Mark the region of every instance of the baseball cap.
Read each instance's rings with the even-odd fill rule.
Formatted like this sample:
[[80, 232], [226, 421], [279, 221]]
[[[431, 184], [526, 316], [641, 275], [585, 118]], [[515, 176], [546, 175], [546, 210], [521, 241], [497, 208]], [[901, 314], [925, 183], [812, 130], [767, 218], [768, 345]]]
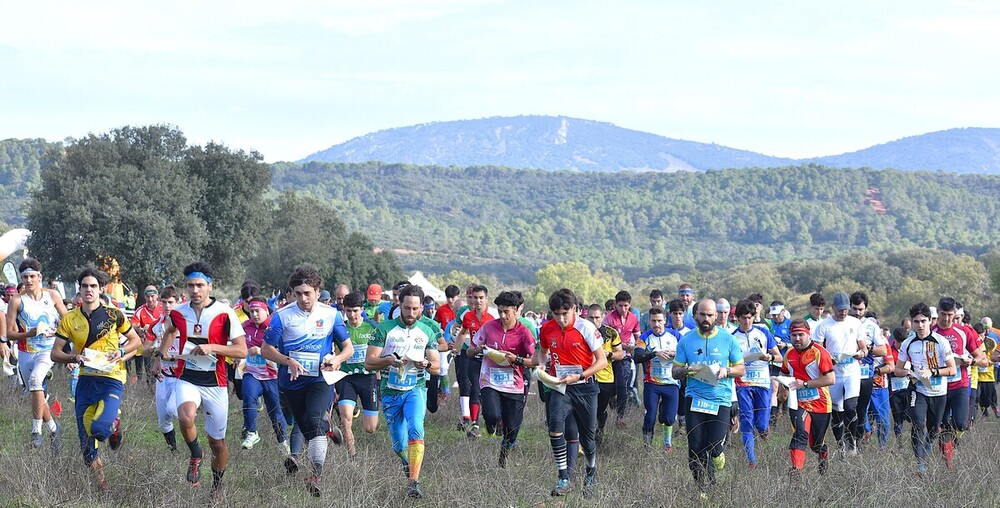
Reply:
[[986, 327], [991, 327], [993, 326], [993, 322], [991, 318], [987, 316], [982, 318], [981, 323], [982, 324]]
[[834, 309], [839, 311], [846, 310], [850, 309], [850, 300], [848, 294], [841, 292], [839, 292], [834, 295], [833, 301], [833, 305]]
[[319, 298], [320, 300], [331, 299], [331, 295], [329, 291], [327, 290], [322, 290]]
[[369, 285], [367, 291], [367, 295], [368, 299], [375, 299], [380, 298], [383, 292], [383, 288], [378, 284], [374, 283]]

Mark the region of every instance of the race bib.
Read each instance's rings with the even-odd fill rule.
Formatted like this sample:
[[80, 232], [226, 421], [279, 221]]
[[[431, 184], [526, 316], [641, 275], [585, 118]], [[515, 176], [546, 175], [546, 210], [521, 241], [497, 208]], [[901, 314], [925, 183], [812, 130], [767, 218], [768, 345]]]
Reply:
[[267, 362], [263, 355], [249, 355], [246, 360], [247, 367], [265, 367]]
[[364, 363], [365, 361], [367, 350], [368, 344], [353, 344], [353, 353], [351, 357], [344, 363], [351, 364]]
[[319, 376], [320, 364], [320, 354], [318, 353], [297, 351], [290, 351], [289, 356], [301, 364], [304, 370], [302, 375], [315, 377]]
[[853, 356], [849, 356], [838, 361], [836, 365], [848, 365], [856, 361], [856, 360]]
[[[753, 368], [755, 369], [747, 369], [744, 375], [740, 379], [745, 383], [757, 386], [769, 386], [769, 373], [763, 369]], [[767, 368], [765, 363], [765, 369]]]
[[808, 402], [816, 400], [820, 397], [819, 389], [815, 387], [803, 387], [796, 390], [797, 400], [800, 402]]
[[[577, 375], [582, 376], [583, 371], [583, 367], [578, 365], [561, 365], [557, 363], [555, 366], [557, 378], [562, 378], [563, 376], [576, 374]], [[582, 379], [574, 384], [579, 384], [584, 382]]]
[[941, 376], [930, 377], [930, 385], [933, 389], [934, 388], [940, 387], [943, 383], [944, 378]]
[[489, 368], [489, 377], [490, 383], [494, 386], [506, 388], [515, 388], [515, 377], [513, 369], [514, 368], [506, 367]]
[[904, 377], [892, 377], [890, 383], [892, 392], [903, 391], [907, 389], [909, 385], [909, 379]]
[[214, 371], [216, 368], [216, 357], [209, 355], [189, 355], [184, 358], [185, 364], [185, 369], [200, 371]]
[[871, 377], [872, 373], [872, 366], [868, 364], [862, 364], [861, 369], [861, 377], [866, 379]]
[[671, 365], [662, 363], [659, 358], [654, 358], [650, 365], [651, 367], [650, 374], [653, 379], [658, 382], [663, 383], [672, 381]]
[[717, 402], [710, 401], [697, 397], [693, 397], [690, 410], [696, 412], [706, 414], [717, 415], [721, 404]]
[[961, 367], [956, 366], [956, 373], [953, 375], [948, 377], [947, 380], [950, 383], [956, 382], [960, 382], [962, 379], [961, 371]]
[[415, 372], [408, 370], [405, 375], [401, 376], [396, 368], [390, 368], [387, 380], [387, 387], [391, 389], [402, 391], [406, 391], [410, 390], [416, 386], [418, 378]]

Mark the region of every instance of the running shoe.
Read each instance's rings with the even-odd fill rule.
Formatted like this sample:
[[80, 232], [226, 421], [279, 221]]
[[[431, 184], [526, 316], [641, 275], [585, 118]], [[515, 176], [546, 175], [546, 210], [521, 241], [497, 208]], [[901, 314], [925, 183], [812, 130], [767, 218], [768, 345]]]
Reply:
[[331, 425], [326, 435], [335, 445], [340, 445], [344, 443], [344, 438], [342, 430], [338, 427]]
[[551, 496], [555, 497], [564, 496], [570, 492], [571, 492], [572, 486], [570, 480], [561, 478], [557, 482], [555, 486], [551, 492]]
[[321, 491], [319, 485], [319, 480], [316, 475], [312, 475], [311, 477], [305, 480], [306, 484], [306, 488], [310, 495], [317, 498], [321, 496]]
[[42, 436], [40, 432], [32, 432], [31, 435], [30, 444], [31, 448], [42, 448]]
[[711, 457], [716, 470], [720, 471], [724, 470], [726, 463], [726, 458], [724, 453], [720, 453], [720, 455], [716, 457]]
[[262, 440], [257, 432], [248, 431], [241, 445], [243, 449], [250, 450], [257, 444]]
[[61, 424], [58, 420], [55, 420], [56, 430], [51, 433], [51, 446], [54, 453], [58, 454], [62, 450], [63, 444], [61, 433], [62, 429]]
[[120, 418], [115, 418], [112, 428], [112, 431], [108, 439], [109, 446], [111, 450], [116, 450], [120, 447], [122, 442], [123, 436], [120, 424]]
[[467, 433], [467, 437], [476, 439], [481, 437], [480, 429], [478, 424], [473, 424], [470, 428]]
[[200, 464], [202, 459], [191, 457], [189, 464], [189, 468], [187, 474], [187, 481], [193, 486], [191, 487], [196, 487], [200, 485], [201, 481]]
[[419, 482], [415, 480], [410, 480], [407, 490], [407, 497], [418, 499], [423, 497], [422, 492], [419, 485]]
[[297, 458], [293, 455], [288, 455], [284, 462], [284, 466], [286, 470], [286, 474], [290, 476], [295, 474], [299, 469], [299, 462]]

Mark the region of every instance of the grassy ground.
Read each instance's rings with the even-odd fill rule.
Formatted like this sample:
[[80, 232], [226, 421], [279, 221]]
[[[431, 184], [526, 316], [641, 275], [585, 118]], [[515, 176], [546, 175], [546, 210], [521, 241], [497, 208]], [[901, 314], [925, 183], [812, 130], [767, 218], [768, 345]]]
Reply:
[[[454, 399], [427, 420], [427, 449], [421, 481], [426, 497], [416, 502], [404, 498], [405, 481], [382, 422], [375, 435], [358, 435], [359, 456], [349, 459], [344, 448], [331, 447], [320, 501], [306, 495], [302, 473], [286, 478], [280, 451], [265, 420], [259, 423], [263, 440], [254, 450], [239, 449], [242, 415], [233, 397], [229, 421], [230, 465], [226, 475], [228, 506], [303, 506], [604, 506], [691, 507], [694, 488], [686, 462], [686, 440], [676, 436], [674, 453], [643, 449], [639, 432], [641, 411], [633, 410], [626, 430], [612, 429], [598, 455], [599, 485], [595, 498], [583, 499], [580, 488], [567, 498], [555, 499], [548, 495], [556, 476], [544, 427], [541, 401], [534, 394], [530, 399], [518, 446], [505, 470], [496, 466], [499, 442], [493, 437], [471, 442], [455, 430], [457, 403]], [[787, 481], [789, 430], [784, 418], [768, 442], [758, 442], [759, 469], [748, 471], [741, 448], [727, 449], [728, 464], [708, 504], [715, 506], [768, 507], [791, 506], [998, 506], [995, 473], [1000, 462], [1000, 419], [983, 419], [966, 435], [957, 456], [957, 471], [946, 471], [938, 453], [931, 460], [931, 478], [918, 482], [908, 441], [900, 451], [892, 441], [885, 451], [868, 450], [860, 457], [832, 459], [829, 474], [821, 478], [815, 471], [815, 457], [809, 454], [802, 483]], [[143, 383], [127, 386], [124, 407], [125, 442], [119, 451], [101, 450], [112, 491], [98, 494], [80, 456], [72, 406], [67, 400], [66, 378], [61, 371], [50, 385], [64, 405], [65, 448], [54, 460], [49, 450], [33, 451], [27, 445], [31, 422], [26, 398], [2, 382], [0, 393], [0, 506], [203, 506], [208, 503], [209, 467], [203, 467], [203, 486], [193, 489], [183, 480], [187, 461], [186, 452], [169, 453], [157, 428], [151, 394]], [[202, 447], [210, 453], [202, 433]]]

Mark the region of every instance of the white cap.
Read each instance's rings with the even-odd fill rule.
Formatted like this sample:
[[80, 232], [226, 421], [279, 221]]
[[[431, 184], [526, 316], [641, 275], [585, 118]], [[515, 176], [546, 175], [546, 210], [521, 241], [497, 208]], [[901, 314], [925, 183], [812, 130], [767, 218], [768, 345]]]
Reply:
[[938, 316], [937, 312], [937, 308], [933, 306], [929, 307], [930, 313], [930, 317], [935, 320]]

